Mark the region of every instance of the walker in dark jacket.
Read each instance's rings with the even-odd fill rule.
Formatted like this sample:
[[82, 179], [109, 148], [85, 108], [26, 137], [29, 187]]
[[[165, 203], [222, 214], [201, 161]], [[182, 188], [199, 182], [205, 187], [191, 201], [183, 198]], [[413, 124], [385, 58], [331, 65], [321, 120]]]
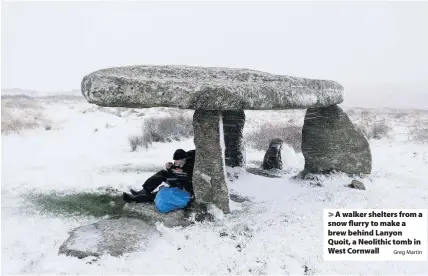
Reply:
[[164, 182], [171, 186], [179, 187], [182, 188], [188, 192], [194, 197], [193, 185], [192, 183], [194, 163], [195, 161], [195, 150], [191, 150], [187, 152], [181, 149], [174, 151], [173, 160], [178, 160], [185, 159], [185, 163], [182, 167], [171, 165], [171, 167], [167, 169], [162, 170], [158, 172], [154, 175], [147, 179], [143, 185], [143, 190], [139, 191], [131, 190], [132, 195], [127, 193], [123, 193], [123, 199], [128, 202], [133, 201], [140, 203], [143, 202], [153, 202], [156, 196], [156, 189]]

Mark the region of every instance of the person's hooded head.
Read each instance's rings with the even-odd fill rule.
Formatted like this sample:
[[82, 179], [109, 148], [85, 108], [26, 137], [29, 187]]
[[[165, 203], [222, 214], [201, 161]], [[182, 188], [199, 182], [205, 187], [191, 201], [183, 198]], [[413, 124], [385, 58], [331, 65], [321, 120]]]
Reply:
[[187, 155], [185, 151], [182, 149], [178, 149], [174, 152], [173, 157], [174, 165], [177, 166], [182, 167], [184, 164], [186, 160]]

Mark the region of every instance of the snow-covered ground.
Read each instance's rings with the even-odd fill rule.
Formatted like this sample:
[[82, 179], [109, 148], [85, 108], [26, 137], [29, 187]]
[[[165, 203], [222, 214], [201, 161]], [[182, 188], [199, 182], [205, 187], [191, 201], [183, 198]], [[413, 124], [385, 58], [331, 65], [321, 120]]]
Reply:
[[[193, 149], [193, 139], [169, 143], [155, 143], [152, 147], [131, 152], [128, 142], [128, 136], [140, 133], [142, 119], [178, 111], [164, 108], [142, 109], [133, 113], [119, 109], [103, 109], [86, 103], [83, 99], [59, 102], [38, 99], [37, 104], [44, 107], [42, 112], [49, 122], [50, 130], [41, 127], [16, 133], [2, 134], [2, 218], [2, 274], [132, 274], [293, 274], [394, 275], [427, 274], [428, 262], [381, 262], [323, 261], [323, 237], [322, 214], [323, 208], [428, 208], [428, 146], [408, 139], [408, 128], [417, 120], [422, 121], [428, 118], [428, 112], [409, 110], [387, 118], [384, 111], [377, 111], [377, 118], [386, 118], [389, 125], [393, 127], [392, 136], [381, 140], [370, 140], [373, 157], [373, 173], [363, 181], [368, 189], [364, 191], [347, 188], [352, 179], [342, 174], [324, 178], [322, 187], [290, 179], [305, 166], [302, 154], [286, 147], [283, 151], [284, 165], [290, 173], [281, 178], [268, 178], [251, 174], [243, 175], [239, 180], [229, 184], [229, 188], [254, 200], [250, 203], [231, 203], [232, 214], [218, 217], [214, 223], [197, 224], [186, 228], [168, 228], [158, 225], [163, 237], [152, 240], [145, 249], [119, 257], [103, 256], [94, 263], [91, 258], [80, 259], [58, 255], [59, 246], [68, 238], [68, 232], [78, 226], [97, 221], [94, 217], [56, 215], [31, 209], [25, 195], [35, 193], [95, 191], [99, 188], [110, 187], [125, 191], [131, 187], [137, 188], [155, 171], [139, 172], [120, 168], [159, 167], [170, 159], [175, 148]], [[304, 112], [272, 112], [252, 111], [247, 113], [246, 133], [267, 122], [277, 122], [292, 119], [302, 124]], [[262, 161], [264, 152], [246, 148], [247, 163]], [[351, 115], [361, 111], [355, 109]]]

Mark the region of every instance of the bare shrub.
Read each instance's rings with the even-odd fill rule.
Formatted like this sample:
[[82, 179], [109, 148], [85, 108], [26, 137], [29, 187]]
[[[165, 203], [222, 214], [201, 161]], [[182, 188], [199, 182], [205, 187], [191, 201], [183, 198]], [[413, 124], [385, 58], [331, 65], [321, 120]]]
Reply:
[[368, 139], [379, 139], [386, 138], [391, 130], [391, 127], [388, 126], [385, 120], [377, 121], [374, 122], [366, 120], [362, 123], [356, 124], [365, 135]]
[[172, 117], [150, 118], [145, 120], [143, 128], [144, 137], [150, 142], [167, 142], [178, 141], [184, 138], [189, 138], [193, 136], [193, 131], [192, 118], [181, 115], [176, 117]]
[[279, 138], [283, 140], [285, 144], [289, 145], [297, 152], [301, 152], [302, 131], [302, 127], [293, 125], [278, 125], [266, 124], [261, 126], [261, 128], [249, 134], [245, 139], [248, 146], [259, 150], [266, 150], [268, 146], [271, 139], [275, 138]]
[[172, 116], [155, 118], [149, 118], [145, 120], [142, 129], [142, 135], [138, 136], [133, 136], [129, 138], [129, 141], [132, 151], [135, 151], [137, 147], [143, 147], [147, 148], [154, 142], [166, 142], [179, 141], [183, 139], [191, 138], [193, 135], [193, 131], [192, 118], [181, 115], [175, 117]]
[[[38, 124], [36, 121], [27, 121], [16, 118], [14, 119], [10, 119], [5, 122], [2, 118], [2, 128], [1, 133], [4, 134], [9, 134], [14, 132], [18, 133], [26, 129], [34, 129], [40, 126]], [[3, 113], [1, 117], [4, 117]]]
[[344, 109], [344, 110], [349, 117], [357, 115], [357, 110], [350, 108], [348, 109]]
[[130, 147], [132, 152], [136, 150], [139, 147], [143, 146], [144, 144], [143, 136], [130, 136], [128, 139]]
[[42, 112], [43, 108], [32, 99], [20, 98], [2, 99], [1, 108], [1, 129], [1, 134], [19, 133], [24, 130], [32, 129], [36, 129], [40, 126], [45, 126], [45, 128], [53, 128], [48, 120], [47, 120]]
[[372, 112], [368, 110], [364, 110], [361, 112], [361, 116], [364, 118], [367, 118], [371, 116], [370, 113]]
[[388, 126], [385, 122], [386, 121], [380, 121], [382, 122], [377, 122], [373, 125], [372, 130], [373, 138], [376, 139], [380, 139], [388, 136], [389, 132], [391, 131], [391, 127]]
[[421, 143], [428, 143], [428, 127], [426, 126], [424, 127], [413, 127], [410, 131], [410, 133], [412, 140], [413, 141]]
[[404, 112], [398, 112], [394, 114], [394, 118], [397, 119], [403, 119], [409, 115], [408, 113]]

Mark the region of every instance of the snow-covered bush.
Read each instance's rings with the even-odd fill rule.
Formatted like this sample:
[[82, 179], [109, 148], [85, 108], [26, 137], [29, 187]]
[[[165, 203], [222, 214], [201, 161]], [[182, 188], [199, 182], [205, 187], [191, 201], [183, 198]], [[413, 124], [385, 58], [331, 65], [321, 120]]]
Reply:
[[46, 119], [43, 113], [43, 108], [37, 103], [30, 99], [24, 98], [16, 98], [11, 99], [2, 99], [1, 108], [1, 134], [19, 133], [24, 130], [33, 129], [43, 126], [45, 127], [49, 126], [52, 128], [49, 120]]
[[128, 139], [130, 147], [131, 147], [131, 151], [135, 151], [138, 147], [142, 147], [143, 146], [147, 147], [148, 146], [144, 144], [143, 136], [137, 136], [133, 135], [135, 136], [130, 136]]
[[174, 116], [160, 117], [153, 117], [146, 119], [143, 124], [142, 130], [142, 134], [137, 136], [133, 136], [129, 137], [129, 143], [133, 152], [139, 147], [143, 147], [147, 148], [154, 142], [166, 142], [179, 141], [183, 139], [187, 139], [193, 137], [193, 132], [192, 117], [186, 116], [181, 114], [175, 117]]
[[361, 123], [357, 124], [357, 125], [365, 135], [368, 139], [379, 139], [386, 138], [391, 130], [392, 130], [392, 128], [388, 126], [385, 120], [384, 119], [380, 121], [375, 121], [365, 120]]
[[428, 143], [428, 121], [426, 125], [424, 126], [413, 127], [410, 131], [411, 136], [412, 140], [421, 143]]
[[285, 144], [287, 144], [293, 148], [297, 152], [301, 152], [302, 132], [302, 128], [301, 126], [282, 124], [264, 124], [257, 130], [251, 133], [245, 138], [247, 146], [260, 150], [267, 150], [270, 140], [274, 138], [279, 138], [283, 140]]

